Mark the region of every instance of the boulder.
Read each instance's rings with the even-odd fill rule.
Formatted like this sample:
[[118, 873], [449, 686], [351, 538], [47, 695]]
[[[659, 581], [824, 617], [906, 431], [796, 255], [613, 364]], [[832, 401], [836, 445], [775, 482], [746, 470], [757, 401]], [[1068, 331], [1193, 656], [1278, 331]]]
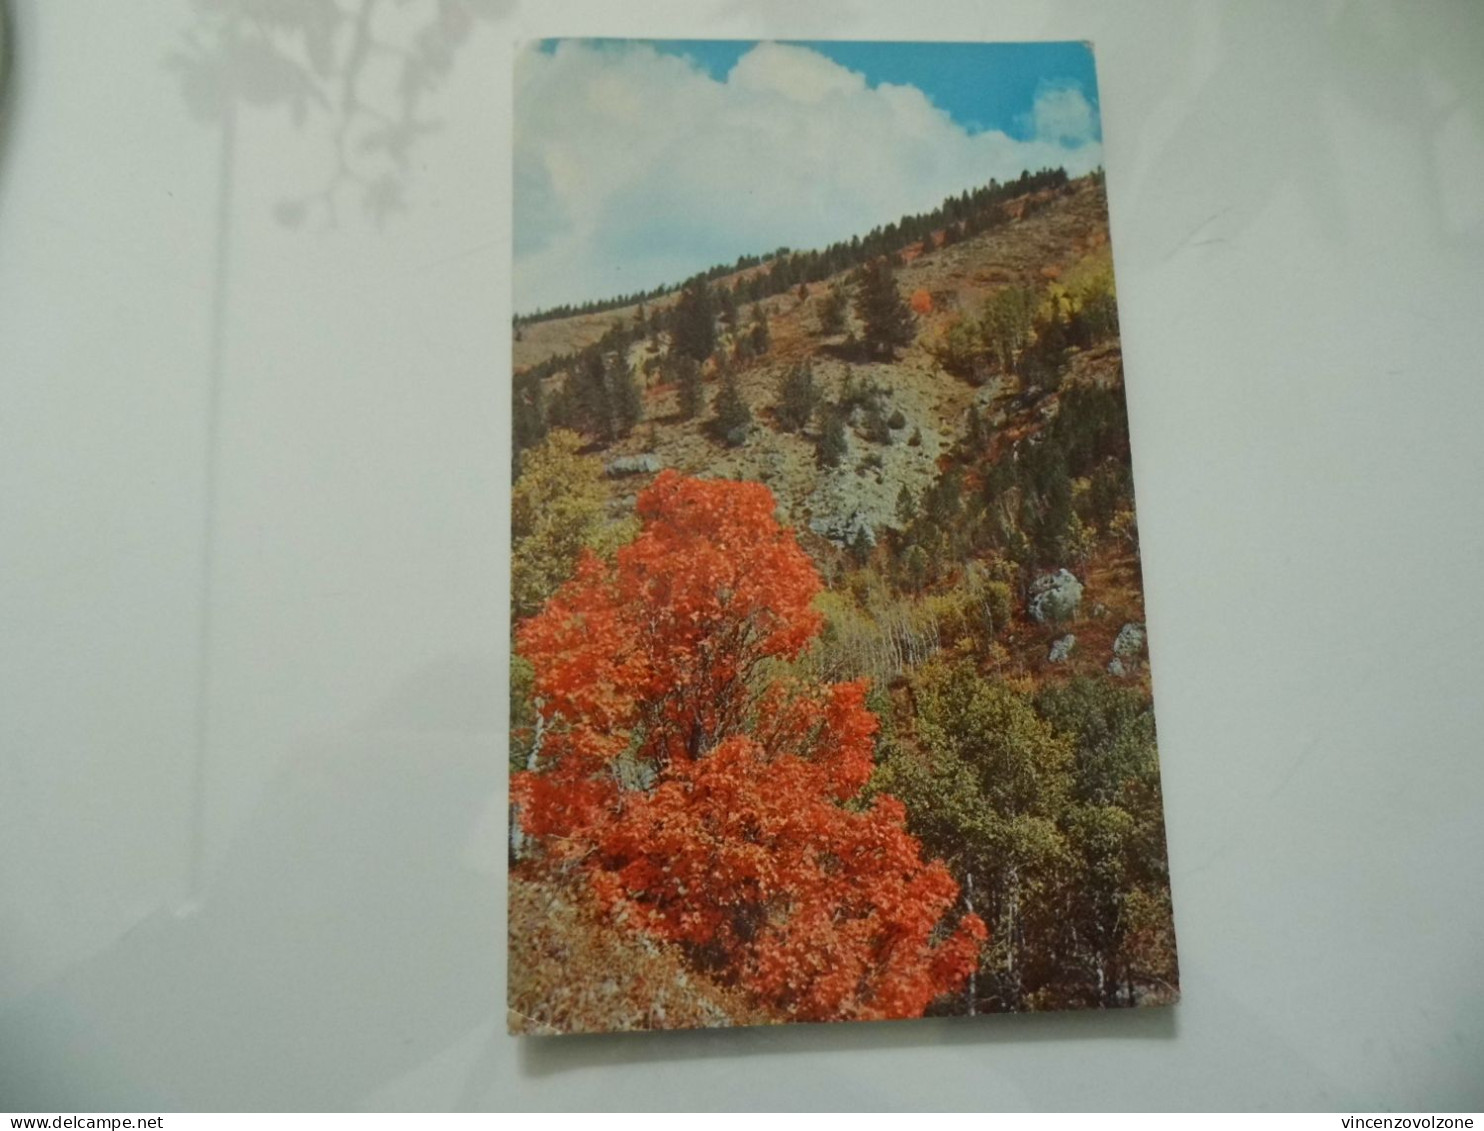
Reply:
[[617, 457], [606, 464], [605, 473], [611, 478], [620, 478], [634, 475], [658, 473], [663, 467], [663, 463], [658, 455], [650, 452], [634, 455]]
[[1063, 663], [1068, 659], [1076, 643], [1076, 635], [1068, 634], [1053, 642], [1048, 657], [1050, 663]]
[[1116, 677], [1123, 677], [1128, 674], [1127, 669], [1122, 660], [1115, 656], [1107, 666], [1107, 671], [1112, 675]]
[[1041, 575], [1031, 585], [1028, 609], [1030, 616], [1039, 623], [1059, 623], [1075, 616], [1079, 608], [1083, 590], [1082, 584], [1064, 567], [1052, 573]]
[[1143, 625], [1131, 621], [1122, 626], [1113, 644], [1113, 651], [1116, 657], [1133, 658], [1139, 656], [1143, 649], [1146, 638], [1146, 633]]

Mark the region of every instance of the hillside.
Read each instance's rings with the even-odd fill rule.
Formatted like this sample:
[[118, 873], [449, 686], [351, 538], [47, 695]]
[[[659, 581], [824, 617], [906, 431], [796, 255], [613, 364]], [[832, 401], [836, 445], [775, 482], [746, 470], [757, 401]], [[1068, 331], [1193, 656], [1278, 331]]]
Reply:
[[[714, 272], [644, 304], [519, 323], [515, 374], [514, 619], [518, 624], [510, 763], [525, 835], [516, 839], [512, 1001], [526, 1026], [587, 1029], [1160, 1004], [1178, 995], [1106, 196], [1101, 178], [1044, 174], [948, 200], [942, 209], [821, 252], [789, 252], [736, 273]], [[574, 953], [636, 973], [564, 990], [560, 966]], [[917, 892], [916, 943], [889, 944], [906, 926], [861, 926], [911, 902], [887, 889], [903, 882]], [[895, 845], [902, 863], [879, 872], [839, 846], [850, 836]], [[880, 892], [876, 905], [829, 905], [834, 889]], [[806, 923], [856, 923], [794, 943]], [[776, 624], [792, 644], [771, 646], [756, 626]], [[789, 859], [793, 895], [776, 892]], [[781, 765], [796, 792], [778, 794]]]
[[[718, 444], [708, 430], [709, 411], [685, 421], [678, 412], [678, 391], [661, 370], [667, 340], [645, 338], [628, 346], [628, 363], [645, 378], [643, 422], [626, 436], [589, 442], [588, 450], [610, 465], [626, 457], [653, 470], [607, 479], [607, 500], [616, 519], [630, 512], [637, 492], [663, 467], [693, 475], [761, 481], [774, 490], [786, 519], [799, 530], [823, 564], [833, 559], [822, 539], [840, 546], [864, 527], [873, 539], [897, 522], [897, 501], [904, 486], [917, 498], [930, 489], [968, 430], [968, 411], [975, 406], [992, 431], [991, 450], [1030, 441], [1056, 410], [1057, 392], [1026, 389], [1023, 380], [1001, 372], [981, 385], [946, 372], [934, 350], [952, 324], [973, 316], [990, 296], [1015, 285], [1040, 291], [1078, 268], [1110, 269], [1106, 194], [1098, 178], [1082, 178], [1059, 190], [1045, 190], [1006, 202], [1004, 225], [924, 252], [922, 242], [906, 246], [895, 280], [903, 297], [926, 291], [932, 308], [918, 314], [915, 340], [890, 361], [854, 358], [842, 347], [849, 336], [861, 332], [860, 319], [852, 313], [841, 333], [822, 334], [818, 305], [830, 288], [849, 285], [844, 275], [761, 300], [772, 340], [766, 355], [733, 368], [755, 424], [744, 445]], [[773, 411], [782, 377], [791, 366], [808, 360], [825, 399], [838, 399], [847, 379], [889, 390], [890, 412], [902, 413], [886, 444], [866, 438], [858, 409], [845, 433], [846, 453], [836, 468], [820, 468], [816, 459], [817, 426], [793, 433], [778, 427]], [[593, 346], [614, 327], [633, 325], [638, 306], [531, 324], [514, 347], [517, 372]], [[1106, 611], [1082, 628], [1089, 639], [1113, 638], [1122, 623], [1144, 619], [1136, 556], [1105, 554], [1090, 570], [1087, 607]], [[1067, 358], [1068, 379], [1122, 388], [1121, 356], [1116, 337]], [[542, 381], [548, 404], [571, 372], [566, 367]], [[677, 291], [647, 305], [649, 313], [673, 309]], [[704, 396], [709, 404], [717, 390], [716, 374], [708, 370]], [[715, 285], [730, 286], [752, 271], [724, 276]], [[1033, 649], [1024, 648], [1023, 662], [1039, 668]], [[1044, 633], [1031, 633], [1038, 647]]]

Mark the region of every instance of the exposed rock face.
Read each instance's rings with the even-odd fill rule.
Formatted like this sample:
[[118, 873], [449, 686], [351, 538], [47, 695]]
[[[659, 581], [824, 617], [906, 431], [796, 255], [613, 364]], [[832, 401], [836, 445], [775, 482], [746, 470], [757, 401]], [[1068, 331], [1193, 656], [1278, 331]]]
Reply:
[[1081, 583], [1067, 569], [1063, 568], [1037, 578], [1032, 584], [1028, 609], [1030, 616], [1039, 623], [1058, 623], [1072, 618], [1079, 608], [1083, 590]]
[[1113, 644], [1113, 651], [1116, 657], [1129, 658], [1137, 657], [1141, 652], [1144, 646], [1146, 638], [1145, 628], [1141, 624], [1130, 622], [1122, 626]]
[[605, 467], [605, 472], [609, 478], [618, 478], [635, 475], [657, 473], [664, 465], [659, 456], [653, 453], [645, 453], [636, 455], [618, 457], [608, 462]]
[[1116, 677], [1122, 677], [1127, 675], [1128, 671], [1122, 660], [1116, 657], [1107, 665], [1107, 671], [1112, 675]]
[[1048, 658], [1050, 663], [1063, 663], [1068, 659], [1076, 643], [1076, 636], [1072, 634], [1067, 634], [1054, 642], [1051, 647]]
[[866, 545], [873, 546], [877, 543], [875, 531], [867, 515], [858, 508], [845, 517], [835, 516], [824, 516], [811, 519], [809, 525], [811, 530], [841, 547], [856, 545], [863, 536]]

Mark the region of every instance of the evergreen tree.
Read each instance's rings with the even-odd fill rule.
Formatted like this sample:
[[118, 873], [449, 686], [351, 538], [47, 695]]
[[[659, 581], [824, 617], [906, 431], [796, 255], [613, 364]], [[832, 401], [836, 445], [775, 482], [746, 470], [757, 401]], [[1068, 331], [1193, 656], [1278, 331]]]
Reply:
[[838, 285], [833, 285], [819, 301], [819, 318], [821, 332], [826, 335], [833, 335], [843, 332], [846, 324], [847, 302], [844, 290]]
[[766, 353], [770, 345], [770, 330], [766, 313], [761, 304], [754, 304], [752, 312], [752, 323], [749, 335], [752, 355], [759, 356]]
[[902, 584], [909, 591], [914, 592], [919, 591], [926, 585], [930, 569], [930, 561], [926, 552], [920, 545], [915, 543], [908, 546], [903, 555], [902, 562]]
[[843, 413], [838, 408], [832, 406], [825, 409], [822, 431], [817, 446], [817, 459], [820, 465], [826, 467], [834, 467], [839, 465], [847, 451], [847, 443]]
[[895, 512], [898, 529], [904, 532], [910, 528], [917, 516], [917, 503], [911, 489], [904, 483], [900, 488], [895, 507]]
[[700, 363], [710, 356], [716, 346], [715, 306], [709, 285], [703, 277], [698, 277], [686, 285], [676, 305], [674, 316], [673, 343], [675, 349]]
[[780, 384], [779, 399], [775, 411], [779, 424], [785, 431], [794, 432], [806, 429], [819, 401], [819, 394], [814, 382], [811, 364], [807, 360], [801, 364], [795, 364], [786, 372]]
[[547, 433], [548, 424], [544, 393], [540, 377], [529, 373], [516, 374], [513, 383], [513, 446], [517, 465], [522, 452], [540, 443]]
[[621, 434], [626, 435], [639, 423], [643, 416], [643, 392], [634, 371], [622, 353], [613, 356], [608, 376], [617, 428]]
[[738, 309], [735, 289], [724, 286], [717, 289], [717, 304], [721, 321], [728, 329], [735, 329], [738, 318]]
[[581, 428], [603, 440], [612, 440], [618, 433], [618, 421], [603, 355], [596, 349], [591, 349], [584, 354], [576, 374], [574, 405]]
[[897, 349], [911, 343], [915, 332], [915, 317], [897, 289], [891, 263], [883, 258], [863, 267], [860, 274], [854, 308], [864, 324], [864, 341], [869, 351], [878, 356], [893, 357]]
[[982, 451], [986, 442], [986, 435], [981, 414], [977, 404], [971, 404], [968, 413], [965, 443], [969, 453], [976, 454]]
[[703, 402], [703, 389], [701, 368], [696, 360], [686, 355], [680, 355], [675, 359], [676, 378], [678, 386], [678, 404], [680, 416], [687, 421], [693, 419], [700, 414]]
[[741, 395], [734, 373], [728, 372], [723, 378], [721, 386], [713, 405], [715, 413], [715, 431], [728, 445], [737, 446], [745, 442], [747, 432], [752, 420], [751, 410]]

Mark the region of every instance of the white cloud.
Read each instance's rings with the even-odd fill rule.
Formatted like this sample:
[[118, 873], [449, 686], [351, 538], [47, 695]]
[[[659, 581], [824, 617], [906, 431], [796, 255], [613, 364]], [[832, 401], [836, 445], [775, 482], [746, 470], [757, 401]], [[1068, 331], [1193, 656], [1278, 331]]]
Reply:
[[1091, 141], [1095, 138], [1097, 126], [1095, 113], [1080, 88], [1068, 86], [1058, 87], [1052, 86], [1038, 92], [1032, 113], [1033, 133], [1040, 138], [1074, 146]]
[[728, 85], [739, 90], [763, 93], [776, 93], [791, 101], [815, 104], [825, 100], [832, 95], [853, 95], [865, 92], [866, 84], [863, 76], [838, 65], [815, 51], [796, 46], [766, 43], [759, 45], [740, 59], [728, 78]]
[[1091, 108], [1075, 89], [1044, 90], [1034, 109], [1035, 137], [1023, 142], [998, 131], [970, 134], [913, 87], [882, 84], [872, 89], [861, 76], [806, 48], [762, 43], [742, 58], [725, 81], [717, 81], [688, 62], [639, 44], [567, 42], [550, 54], [527, 49], [517, 61], [515, 107], [516, 309], [526, 310], [677, 282], [699, 269], [784, 245], [810, 248], [866, 231], [906, 213], [933, 208], [947, 195], [1030, 168], [1064, 165], [1075, 175], [1101, 163]]

